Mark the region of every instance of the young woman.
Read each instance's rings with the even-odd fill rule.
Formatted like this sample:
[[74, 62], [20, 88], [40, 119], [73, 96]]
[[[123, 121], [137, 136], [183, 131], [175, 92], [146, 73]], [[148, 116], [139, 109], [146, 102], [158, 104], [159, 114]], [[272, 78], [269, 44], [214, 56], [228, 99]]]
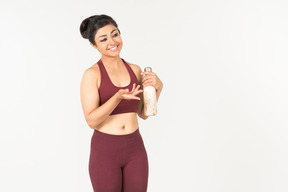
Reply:
[[80, 30], [82, 37], [89, 40], [91, 45], [101, 53], [101, 58], [97, 63], [86, 69], [83, 75], [81, 83], [81, 102], [85, 118], [88, 124], [94, 131], [91, 142], [89, 165], [89, 172], [91, 181], [94, 191], [101, 192], [146, 192], [148, 183], [148, 160], [146, 150], [139, 129], [137, 115], [145, 121], [148, 117], [144, 115], [143, 94], [143, 87], [151, 85], [155, 87], [158, 101], [163, 86], [162, 82], [154, 72], [143, 72], [138, 65], [129, 63], [119, 56], [123, 45], [117, 23], [110, 16], [104, 15], [94, 15], [83, 20], [80, 26]]

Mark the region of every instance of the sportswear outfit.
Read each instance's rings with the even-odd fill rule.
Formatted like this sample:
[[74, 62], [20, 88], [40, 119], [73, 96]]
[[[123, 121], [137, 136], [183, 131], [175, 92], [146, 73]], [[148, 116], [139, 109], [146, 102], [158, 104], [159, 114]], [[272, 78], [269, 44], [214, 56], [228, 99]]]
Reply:
[[[138, 129], [132, 133], [123, 135], [115, 135], [102, 132], [95, 129], [91, 139], [89, 166], [89, 173], [94, 192], [146, 192], [148, 183], [148, 160], [147, 153], [138, 127]], [[100, 107], [108, 100], [120, 89], [127, 89], [132, 90], [134, 82], [136, 86], [139, 84], [136, 76], [131, 68], [123, 58], [122, 60], [129, 73], [130, 79], [130, 84], [123, 87], [118, 87], [113, 84], [101, 60], [101, 58], [97, 63], [99, 67], [101, 75], [101, 81], [99, 89], [100, 101]], [[128, 100], [122, 99], [120, 102], [110, 115], [133, 112], [137, 113], [137, 106], [138, 100]]]

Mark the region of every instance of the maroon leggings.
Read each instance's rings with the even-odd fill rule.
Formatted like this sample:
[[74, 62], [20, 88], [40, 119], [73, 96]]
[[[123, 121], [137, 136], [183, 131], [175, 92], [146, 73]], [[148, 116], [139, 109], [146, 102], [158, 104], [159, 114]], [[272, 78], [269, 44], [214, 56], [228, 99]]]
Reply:
[[95, 129], [91, 141], [91, 147], [89, 165], [89, 173], [94, 192], [146, 192], [148, 183], [148, 160], [146, 150], [139, 129], [132, 133], [124, 135], [114, 135], [101, 132]]

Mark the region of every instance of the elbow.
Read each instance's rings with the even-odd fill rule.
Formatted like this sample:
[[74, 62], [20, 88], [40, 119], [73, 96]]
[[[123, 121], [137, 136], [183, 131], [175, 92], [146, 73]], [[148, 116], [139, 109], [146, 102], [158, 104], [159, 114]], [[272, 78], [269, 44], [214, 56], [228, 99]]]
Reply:
[[140, 119], [147, 120], [149, 116], [145, 116], [144, 114], [139, 117], [142, 118]]
[[96, 127], [96, 125], [95, 124], [91, 122], [87, 122], [88, 126], [92, 129], [95, 129]]
[[97, 127], [95, 125], [89, 124], [88, 125], [91, 129], [95, 129]]
[[92, 129], [96, 129], [96, 128], [99, 123], [96, 122], [91, 120], [92, 119], [87, 119], [87, 123], [90, 128]]
[[86, 121], [88, 125], [91, 129], [96, 129], [98, 126], [99, 125], [103, 122], [103, 118], [102, 120], [99, 116], [95, 116], [95, 113], [92, 117], [91, 111], [86, 117]]

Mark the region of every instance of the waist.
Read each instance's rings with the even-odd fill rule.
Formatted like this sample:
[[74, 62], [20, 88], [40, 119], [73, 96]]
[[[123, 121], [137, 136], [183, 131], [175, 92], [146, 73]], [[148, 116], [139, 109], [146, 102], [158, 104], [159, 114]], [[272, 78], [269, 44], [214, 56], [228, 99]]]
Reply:
[[100, 130], [95, 129], [93, 135], [93, 137], [100, 137], [113, 140], [127, 140], [136, 138], [141, 136], [139, 129], [140, 128], [135, 128], [137, 129], [132, 132], [127, 134], [120, 135], [112, 134], [111, 134], [99, 131]]
[[104, 122], [103, 122], [96, 127], [96, 130], [100, 132], [115, 135], [122, 135], [129, 134], [137, 130], [139, 126], [138, 122], [137, 115], [136, 113], [121, 113], [123, 114], [112, 115], [107, 117]]

